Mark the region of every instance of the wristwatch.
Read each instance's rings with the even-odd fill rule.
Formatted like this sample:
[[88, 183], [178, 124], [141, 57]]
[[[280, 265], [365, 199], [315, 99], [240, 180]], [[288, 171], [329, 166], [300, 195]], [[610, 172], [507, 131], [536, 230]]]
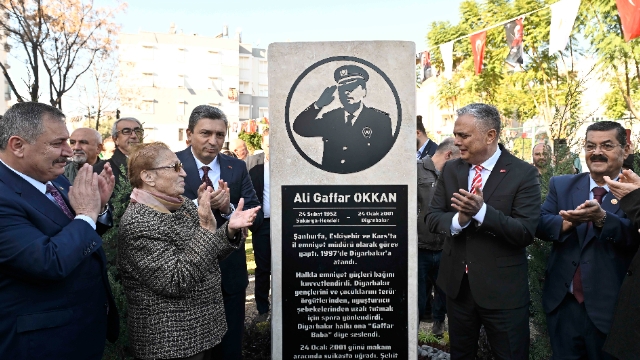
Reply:
[[594, 226], [600, 228], [602, 228], [604, 225], [605, 221], [607, 217], [607, 215], [606, 211], [602, 211], [604, 212], [604, 216], [600, 219], [594, 222]]
[[233, 204], [231, 202], [229, 205], [229, 211], [228, 213], [224, 213], [220, 212], [221, 216], [226, 217], [230, 216], [235, 210], [235, 208]]

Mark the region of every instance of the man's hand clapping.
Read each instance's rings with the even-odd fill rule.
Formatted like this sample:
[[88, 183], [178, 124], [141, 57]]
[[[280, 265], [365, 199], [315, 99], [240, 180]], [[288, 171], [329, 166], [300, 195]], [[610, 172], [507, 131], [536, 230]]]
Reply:
[[612, 193], [616, 198], [621, 199], [629, 193], [639, 188], [640, 188], [640, 177], [631, 170], [623, 170], [619, 177], [618, 181], [613, 180], [608, 176], [603, 177]]
[[259, 206], [251, 209], [243, 210], [244, 202], [244, 198], [241, 198], [238, 203], [238, 206], [233, 213], [229, 219], [228, 226], [228, 230], [229, 238], [233, 238], [237, 231], [242, 231], [252, 225], [256, 218], [258, 210], [262, 207]]
[[71, 206], [77, 215], [85, 215], [89, 217], [96, 223], [98, 215], [101, 211], [101, 204], [102, 190], [99, 186], [100, 180], [99, 181], [100, 176], [94, 172], [91, 166], [85, 163], [79, 170], [74, 182], [69, 191], [69, 201]]
[[482, 207], [484, 203], [482, 192], [480, 188], [475, 188], [475, 194], [462, 189], [460, 189], [458, 193], [454, 193], [451, 199], [451, 205], [458, 213], [458, 220], [461, 226], [468, 223], [474, 215], [476, 215]]

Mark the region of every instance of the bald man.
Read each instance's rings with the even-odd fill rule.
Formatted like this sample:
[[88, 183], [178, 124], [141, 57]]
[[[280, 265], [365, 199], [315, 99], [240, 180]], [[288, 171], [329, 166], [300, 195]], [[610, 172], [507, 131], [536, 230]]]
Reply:
[[93, 166], [99, 161], [98, 156], [102, 150], [102, 135], [97, 131], [90, 128], [77, 128], [71, 135], [69, 139], [69, 144], [73, 152], [72, 162], [68, 163], [65, 167], [64, 174], [72, 184], [79, 169], [86, 163]]
[[238, 159], [245, 161], [247, 157], [249, 154], [246, 144], [242, 139], [238, 138], [233, 140], [230, 143], [230, 150], [236, 155]]

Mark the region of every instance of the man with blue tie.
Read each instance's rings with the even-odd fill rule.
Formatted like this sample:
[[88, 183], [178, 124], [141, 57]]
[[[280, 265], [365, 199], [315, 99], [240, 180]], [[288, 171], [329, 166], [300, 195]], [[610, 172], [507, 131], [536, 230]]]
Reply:
[[[199, 105], [190, 114], [187, 135], [191, 145], [186, 149], [176, 153], [181, 162], [186, 173], [184, 196], [193, 200], [198, 198], [198, 189], [203, 182], [215, 190], [211, 195], [211, 207], [218, 227], [224, 224], [233, 212], [240, 198], [244, 198], [245, 209], [260, 206], [244, 162], [220, 153], [226, 136], [228, 125], [226, 115], [218, 108], [206, 105]], [[214, 347], [214, 358], [233, 360], [242, 358], [242, 340], [244, 323], [246, 288], [248, 284], [248, 275], [244, 248], [239, 248], [220, 263], [224, 306], [228, 329], [220, 344]], [[260, 210], [251, 230], [259, 229], [263, 218]]]
[[553, 177], [550, 181], [548, 194], [541, 210], [541, 218], [535, 234], [541, 239], [552, 242], [553, 246], [548, 262], [543, 291], [543, 306], [545, 311], [554, 359], [613, 359], [601, 350], [611, 327], [616, 302], [621, 285], [632, 258], [638, 247], [640, 238], [631, 221], [618, 205], [619, 200], [610, 191], [604, 177], [618, 179], [629, 147], [624, 128], [616, 122], [603, 121], [594, 123], [587, 128], [584, 149], [589, 173]]
[[102, 359], [105, 338], [113, 342], [118, 338], [118, 316], [106, 272], [106, 260], [100, 235], [111, 226], [111, 212], [107, 204], [114, 186], [114, 176], [108, 164], [100, 175], [93, 173], [91, 166], [87, 164], [80, 168], [72, 187], [63, 174], [66, 163], [73, 153], [67, 141], [69, 136], [65, 123], [65, 116], [60, 110], [45, 104], [26, 102], [13, 105], [0, 121], [0, 224], [0, 357], [4, 359]]

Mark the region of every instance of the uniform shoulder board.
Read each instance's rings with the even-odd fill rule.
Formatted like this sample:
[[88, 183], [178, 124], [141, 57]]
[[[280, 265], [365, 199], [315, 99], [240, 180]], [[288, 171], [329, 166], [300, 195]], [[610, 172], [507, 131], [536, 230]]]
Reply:
[[373, 110], [379, 113], [384, 114], [384, 115], [389, 116], [389, 114], [385, 112], [375, 108], [370, 108]]

